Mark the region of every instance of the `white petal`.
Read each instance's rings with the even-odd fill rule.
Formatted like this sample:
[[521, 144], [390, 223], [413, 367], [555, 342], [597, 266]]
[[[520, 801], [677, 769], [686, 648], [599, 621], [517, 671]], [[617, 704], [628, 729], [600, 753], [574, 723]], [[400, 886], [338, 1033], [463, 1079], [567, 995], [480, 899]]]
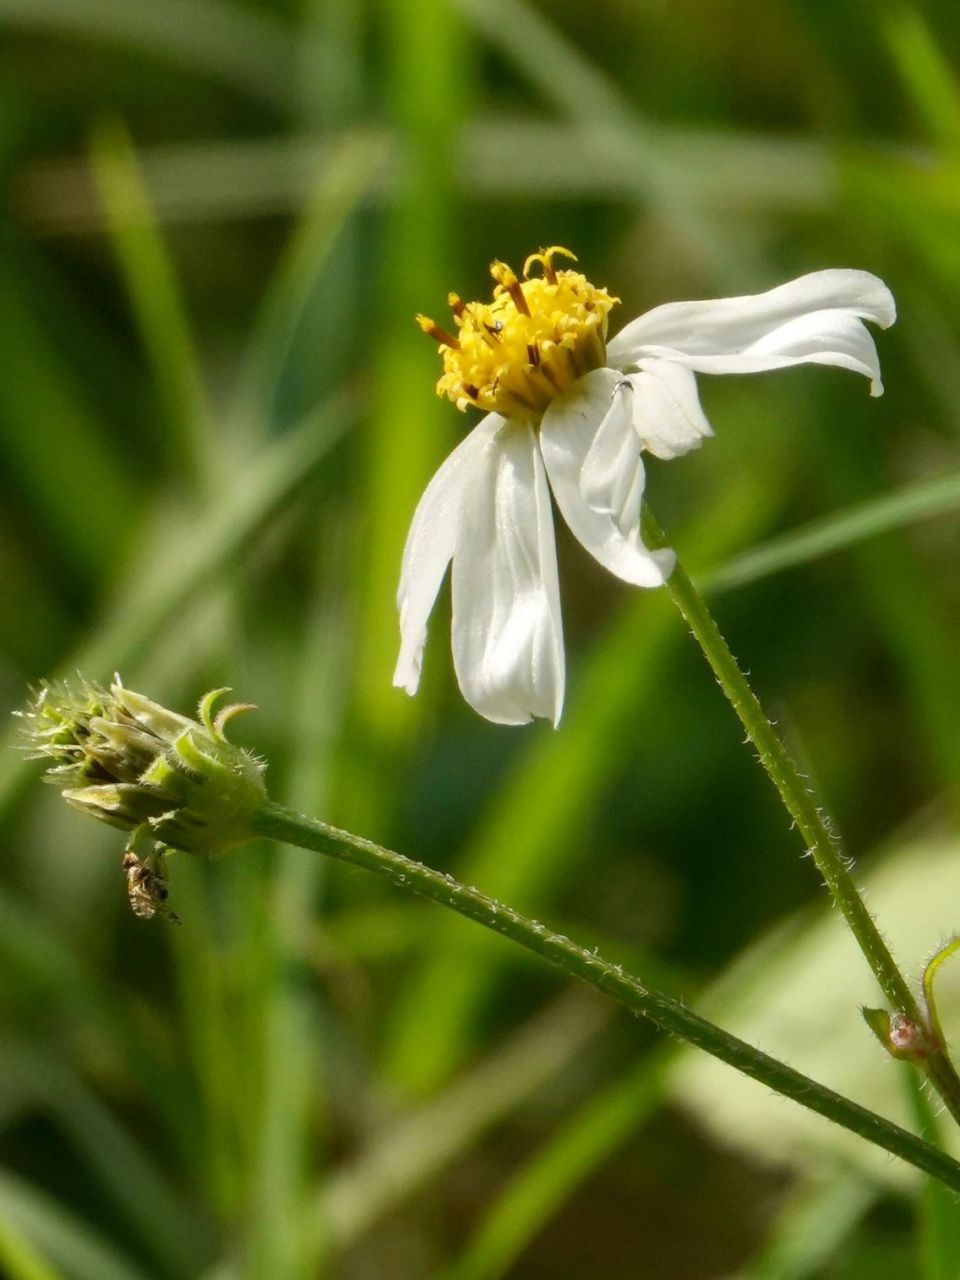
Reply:
[[522, 724], [536, 715], [559, 721], [564, 693], [564, 658], [555, 544], [549, 490], [533, 427], [510, 423], [486, 447], [472, 469], [453, 558], [452, 582], [454, 663], [460, 687], [466, 700], [484, 717], [500, 724]]
[[680, 456], [699, 446], [703, 438], [714, 434], [701, 408], [694, 374], [690, 370], [670, 361], [653, 359], [641, 361], [641, 372], [629, 375], [628, 380], [633, 388], [633, 426], [644, 448], [658, 458], [669, 459]]
[[401, 645], [392, 683], [412, 695], [418, 688], [427, 630], [427, 622], [456, 543], [463, 495], [471, 483], [488, 442], [505, 422], [499, 415], [490, 414], [480, 422], [446, 459], [430, 482], [415, 511], [404, 550], [397, 600], [400, 616]]
[[605, 421], [615, 389], [621, 378], [614, 370], [602, 369], [585, 375], [565, 394], [552, 402], [543, 417], [540, 433], [541, 449], [552, 489], [558, 505], [572, 532], [590, 553], [615, 575], [632, 584], [647, 587], [661, 586], [673, 569], [675, 554], [669, 550], [648, 551], [642, 544], [637, 520], [627, 531], [621, 529], [613, 516], [594, 510], [583, 497], [580, 486], [581, 471], [599, 427]]
[[714, 355], [686, 355], [669, 348], [650, 347], [650, 355], [699, 372], [716, 374], [755, 373], [808, 363], [816, 363], [846, 368], [870, 378], [872, 395], [877, 396], [883, 392], [878, 355], [872, 337], [858, 318], [848, 312], [819, 312], [799, 317], [779, 327], [738, 353]]
[[873, 394], [880, 392], [875, 349], [861, 322], [865, 319], [887, 328], [895, 319], [895, 304], [889, 290], [877, 277], [862, 271], [828, 270], [809, 274], [760, 295], [706, 301], [673, 303], [658, 307], [629, 323], [608, 345], [608, 359], [620, 368], [635, 365], [645, 357], [660, 356], [705, 372], [750, 372], [804, 362], [836, 364], [871, 376]]
[[633, 410], [634, 394], [630, 380], [623, 379], [614, 384], [608, 409], [588, 451], [580, 472], [580, 488], [583, 498], [594, 511], [613, 518], [622, 534], [626, 534], [638, 524], [645, 477], [641, 456], [641, 442], [633, 426]]

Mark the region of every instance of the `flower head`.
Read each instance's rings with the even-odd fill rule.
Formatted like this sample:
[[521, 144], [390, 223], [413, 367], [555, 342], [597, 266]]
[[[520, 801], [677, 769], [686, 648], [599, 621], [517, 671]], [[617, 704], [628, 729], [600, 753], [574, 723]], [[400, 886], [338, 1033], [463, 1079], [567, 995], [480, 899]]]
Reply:
[[402, 642], [393, 682], [413, 695], [418, 688], [428, 618], [448, 564], [452, 563], [454, 665], [463, 695], [480, 714], [495, 722], [517, 724], [541, 715], [558, 722], [564, 694], [564, 656], [550, 494], [577, 539], [609, 571], [633, 585], [659, 587], [671, 573], [675, 558], [668, 549], [650, 550], [640, 540], [640, 510], [645, 481], [643, 452], [668, 460], [697, 447], [712, 431], [701, 408], [694, 374], [752, 373], [804, 363], [833, 364], [868, 376], [874, 396], [882, 393], [877, 352], [864, 320], [886, 327], [896, 318], [893, 299], [883, 282], [865, 271], [821, 270], [756, 296], [663, 305], [630, 322], [608, 343], [606, 322], [618, 299], [570, 267], [557, 268], [556, 257], [575, 260], [569, 251], [554, 246], [528, 258], [521, 278], [500, 261], [490, 267], [495, 283], [492, 301], [467, 303], [450, 294], [455, 333], [443, 329], [427, 316], [417, 317], [422, 329], [439, 343], [444, 369], [436, 390], [461, 408], [478, 407], [487, 414], [439, 468], [417, 507], [407, 540], [398, 595]]
[[250, 708], [248, 704], [232, 704], [214, 714], [215, 703], [226, 690], [216, 690], [201, 699], [198, 721], [184, 717], [123, 686], [118, 676], [108, 688], [86, 681], [43, 685], [23, 713], [27, 748], [34, 757], [50, 761], [44, 779], [60, 787], [67, 804], [130, 833], [123, 861], [131, 904], [138, 915], [168, 914], [163, 856], [171, 848], [209, 857], [250, 836], [252, 816], [265, 797], [264, 765], [251, 754], [226, 740], [225, 725], [235, 715]]
[[[608, 314], [618, 300], [574, 270], [557, 270], [552, 259], [558, 255], [573, 259], [570, 251], [554, 246], [526, 259], [522, 282], [505, 263], [497, 261], [490, 266], [495, 285], [492, 302], [464, 304], [457, 294], [449, 295], [458, 335], [445, 334], [429, 317], [417, 317], [423, 331], [439, 340], [445, 369], [436, 389], [463, 410], [471, 406], [519, 420], [538, 420], [554, 398], [569, 388], [584, 374], [603, 365]], [[529, 274], [537, 264], [543, 275]]]

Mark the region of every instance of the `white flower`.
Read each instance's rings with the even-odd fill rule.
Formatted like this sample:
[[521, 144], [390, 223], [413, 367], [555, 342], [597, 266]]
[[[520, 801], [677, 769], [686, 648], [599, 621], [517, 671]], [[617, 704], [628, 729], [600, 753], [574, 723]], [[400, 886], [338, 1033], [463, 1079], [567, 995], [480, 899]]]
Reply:
[[[567, 251], [553, 247], [527, 260], [522, 281], [501, 262], [490, 268], [497, 283], [492, 303], [466, 303], [450, 295], [458, 334], [448, 334], [424, 316], [420, 326], [440, 342], [446, 368], [437, 390], [459, 404], [489, 410], [434, 475], [415, 512], [404, 553], [398, 599], [402, 643], [393, 682], [413, 695], [418, 687], [428, 619], [447, 567], [452, 560], [452, 644], [455, 670], [464, 697], [484, 718], [517, 725], [539, 715], [558, 723], [564, 697], [564, 652], [550, 491], [570, 529], [589, 552], [615, 575], [637, 586], [659, 587], [669, 575], [676, 559], [670, 550], [647, 550], [639, 537], [645, 450], [659, 458], [680, 457], [712, 433], [699, 401], [694, 373], [749, 373], [807, 363], [830, 364], [868, 376], [873, 396], [883, 393], [877, 351], [863, 320], [887, 327], [896, 319], [893, 298], [881, 280], [865, 271], [816, 271], [760, 295], [662, 305], [629, 323], [606, 345], [607, 315], [617, 300], [573, 270], [556, 270], [552, 258]], [[544, 275], [529, 276], [535, 262]]]

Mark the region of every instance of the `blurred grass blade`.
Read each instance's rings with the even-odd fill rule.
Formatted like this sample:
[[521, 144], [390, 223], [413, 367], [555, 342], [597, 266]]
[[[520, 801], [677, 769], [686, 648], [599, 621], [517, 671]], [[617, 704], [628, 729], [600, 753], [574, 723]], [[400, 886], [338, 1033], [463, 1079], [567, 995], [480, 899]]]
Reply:
[[[300, 9], [300, 122], [340, 133], [338, 141], [303, 167], [311, 185], [296, 205], [298, 219], [261, 300], [243, 366], [234, 417], [262, 432], [274, 427], [290, 407], [280, 404], [285, 382], [293, 383], [300, 395], [316, 393], [354, 369], [353, 354], [365, 336], [357, 331], [364, 318], [359, 210], [378, 179], [386, 153], [380, 136], [354, 129], [364, 77], [361, 49], [365, 15], [363, 0], [304, 0]], [[303, 981], [302, 963], [315, 929], [319, 890], [327, 875], [324, 862], [288, 848], [275, 851], [267, 886], [266, 976], [261, 1021], [263, 1046], [261, 1095], [250, 1158], [250, 1219], [245, 1240], [248, 1275], [319, 1276], [318, 1245], [310, 1236], [304, 1193], [312, 1170], [326, 1155], [323, 1087], [317, 1081], [331, 1055], [324, 1039], [316, 992]], [[305, 542], [313, 547], [298, 649], [291, 661], [285, 720], [289, 761], [285, 791], [288, 802], [305, 812], [325, 812], [333, 757], [341, 728], [350, 644], [348, 613], [350, 498], [338, 496], [305, 523]]]
[[[918, 1203], [919, 1280], [957, 1280], [960, 1275], [960, 1219], [956, 1198], [931, 1179], [924, 1179]], [[902, 1070], [904, 1086], [910, 1099], [917, 1131], [926, 1141], [942, 1146], [943, 1142], [940, 1123], [934, 1106], [919, 1072], [905, 1065]]]
[[120, 1214], [141, 1239], [165, 1272], [193, 1274], [211, 1242], [204, 1241], [185, 1202], [179, 1200], [145, 1154], [78, 1076], [45, 1055], [38, 1045], [26, 1043], [19, 1046], [6, 1042], [0, 1057], [0, 1075], [6, 1082], [20, 1078], [29, 1104], [50, 1114], [61, 1131], [66, 1134]]
[[360, 744], [356, 755], [343, 751], [334, 799], [338, 821], [374, 834], [384, 830], [395, 795], [394, 768], [398, 753], [424, 714], [428, 688], [415, 701], [391, 686], [399, 635], [395, 601], [403, 545], [416, 504], [459, 425], [451, 405], [441, 403], [433, 391], [439, 371], [436, 350], [414, 322], [416, 312], [444, 309], [448, 291], [458, 284], [454, 268], [458, 247], [455, 168], [460, 125], [469, 111], [473, 87], [472, 48], [453, 5], [426, 0], [382, 6], [388, 99], [397, 125], [403, 190], [386, 223], [376, 286], [383, 294], [376, 318], [365, 309], [357, 318], [367, 349], [375, 351], [373, 405], [362, 443], [360, 542], [356, 572], [357, 619], [347, 742]]
[[[252, 1192], [245, 1240], [252, 1275], [312, 1276], [316, 1273], [316, 1245], [304, 1225], [304, 1191], [311, 1162], [322, 1157], [322, 1143], [311, 1137], [311, 1117], [316, 1104], [318, 1063], [322, 1061], [324, 1047], [313, 1001], [294, 979], [284, 981], [283, 963], [290, 960], [289, 949], [280, 952], [277, 971], [270, 973], [269, 1004], [263, 1024], [263, 1094], [251, 1171]], [[275, 895], [291, 888], [298, 865], [286, 860], [278, 869]], [[313, 904], [312, 885], [301, 883], [305, 902]]]
[[718, 568], [697, 576], [698, 585], [712, 594], [747, 585], [792, 568], [806, 564], [885, 532], [960, 509], [960, 471], [922, 481], [870, 500], [855, 504], [741, 553]]
[[[911, 712], [922, 735], [918, 744], [932, 767], [933, 773], [949, 790], [953, 803], [960, 809], [960, 736], [955, 729], [960, 720], [960, 667], [956, 660], [956, 641], [950, 617], [951, 604], [937, 591], [937, 566], [925, 564], [906, 540], [889, 534], [857, 543], [853, 560], [856, 585], [899, 670], [899, 676], [910, 695]], [[853, 433], [837, 432], [827, 425], [824, 415], [817, 415], [816, 431], [823, 436], [823, 448], [832, 440], [831, 466], [826, 471], [829, 486], [848, 497], [878, 488], [883, 482], [885, 469], [872, 442], [864, 448]]]
[[[0, 890], [0, 954], [11, 991], [16, 991], [27, 1004], [33, 1001], [55, 1016], [63, 1032], [82, 1027], [84, 1034], [96, 1036], [110, 1053], [124, 1062], [143, 1093], [151, 1097], [154, 1114], [166, 1125], [183, 1151], [189, 1151], [194, 1116], [177, 1089], [171, 1087], [171, 1075], [157, 1057], [151, 1037], [141, 1035], [142, 1025], [123, 990], [102, 973], [98, 975], [45, 917], [37, 912], [26, 900], [6, 890]], [[134, 998], [139, 1008], [140, 994]]]
[[[137, 147], [144, 183], [157, 219], [165, 224], [224, 222], [299, 212], [315, 191], [316, 175], [332, 164], [343, 145], [343, 128], [339, 133], [184, 141]], [[595, 129], [584, 126], [573, 133], [568, 124], [524, 114], [480, 116], [464, 122], [456, 152], [455, 179], [462, 196], [518, 202], [534, 197], [567, 202], [602, 199], [633, 206], [636, 197], [631, 165], [634, 131], [621, 125], [606, 126], [598, 149]], [[649, 138], [663, 165], [671, 160], [684, 171], [689, 201], [711, 213], [738, 212], [825, 211], [837, 199], [838, 167], [831, 149], [816, 139], [713, 131], [657, 123]], [[103, 207], [90, 185], [87, 165], [74, 159], [46, 158], [25, 165], [13, 181], [13, 205], [26, 223], [46, 234], [79, 234], [103, 230]], [[402, 197], [403, 174], [390, 131], [371, 125], [360, 136], [391, 155], [370, 184], [369, 201], [378, 207]], [[555, 161], [560, 153], [566, 158], [562, 168]], [[919, 152], [915, 164], [929, 159]], [[908, 162], [897, 153], [901, 169]]]
[[160, 234], [130, 135], [119, 121], [99, 127], [91, 137], [91, 159], [109, 236], [126, 288], [131, 309], [152, 370], [154, 383], [164, 409], [171, 442], [160, 450], [170, 455], [171, 469], [179, 473], [194, 493], [201, 496], [209, 492], [212, 462], [208, 418], [196, 352], [174, 268]]
[[3, 334], [3, 358], [7, 374], [0, 379], [0, 418], [5, 424], [0, 436], [0, 455], [4, 470], [35, 510], [37, 524], [55, 539], [59, 551], [88, 584], [98, 584], [118, 566], [117, 548], [129, 530], [138, 528], [138, 514], [124, 469], [120, 467], [97, 417], [83, 402], [57, 352], [14, 285], [6, 261], [10, 251], [0, 262], [0, 330]]
[[495, 1280], [507, 1274], [546, 1224], [590, 1176], [659, 1107], [663, 1096], [663, 1076], [676, 1051], [672, 1046], [660, 1046], [633, 1069], [593, 1097], [538, 1149], [503, 1187], [459, 1258], [443, 1280]]
[[63, 1273], [55, 1269], [28, 1241], [5, 1215], [0, 1215], [0, 1268], [8, 1280], [64, 1280]]
[[880, 28], [904, 88], [933, 140], [948, 154], [960, 155], [960, 87], [955, 68], [945, 56], [920, 7], [909, 0], [898, 0], [891, 4], [879, 7]]
[[759, 1256], [737, 1274], [736, 1280], [818, 1280], [846, 1239], [876, 1200], [878, 1190], [870, 1181], [855, 1171], [840, 1167], [819, 1172], [816, 1179], [802, 1182], [779, 1211], [774, 1227]]
[[17, 1230], [70, 1276], [70, 1280], [154, 1280], [121, 1255], [114, 1245], [88, 1226], [78, 1215], [27, 1182], [5, 1171], [0, 1171], [0, 1216], [13, 1222]]
[[[509, 1273], [548, 1222], [557, 1215], [572, 1196], [661, 1106], [671, 1067], [682, 1051], [679, 1045], [662, 1044], [583, 1106], [531, 1156], [503, 1188], [486, 1213], [464, 1251], [443, 1280], [497, 1280]], [[839, 1172], [830, 1180], [828, 1193], [803, 1194], [776, 1227], [775, 1234], [757, 1267], [743, 1272], [741, 1280], [800, 1280], [811, 1275], [823, 1256], [844, 1235], [875, 1198], [875, 1190], [863, 1176]]]
[[[727, 235], [715, 219], [706, 218], [688, 192], [687, 168], [652, 145], [652, 134], [608, 77], [590, 63], [573, 42], [564, 37], [546, 17], [522, 0], [453, 0], [456, 8], [540, 90], [544, 98], [576, 124], [590, 130], [591, 148], [620, 164], [625, 183], [660, 216], [719, 281], [743, 280], [755, 267], [745, 238]], [[619, 147], [616, 135], [630, 142], [626, 150]]]
[[[386, 150], [374, 134], [355, 131], [348, 133], [325, 162], [301, 218], [287, 242], [258, 310], [240, 379], [234, 416], [237, 421], [252, 424], [262, 436], [264, 422], [272, 421], [278, 388], [295, 334], [339, 236], [369, 190], [386, 158]], [[335, 316], [349, 311], [348, 299], [333, 296], [322, 299], [322, 305]]]
[[[316, 1233], [314, 1213], [304, 1207], [304, 1189], [310, 1182], [310, 1173], [326, 1156], [323, 1121], [319, 1138], [309, 1125], [323, 1105], [318, 1086], [318, 1065], [332, 1056], [323, 1036], [322, 1018], [313, 985], [304, 982], [303, 968], [313, 937], [328, 930], [326, 913], [318, 914], [318, 891], [327, 877], [325, 860], [302, 855], [303, 851], [284, 847], [274, 852], [274, 873], [269, 887], [270, 979], [264, 1022], [263, 1094], [251, 1182], [253, 1219], [247, 1242], [253, 1272], [309, 1277], [320, 1274], [318, 1260], [323, 1232]], [[345, 599], [349, 557], [343, 552], [347, 537], [334, 509], [320, 525], [315, 558], [313, 599], [305, 612], [303, 638], [292, 679], [286, 723], [291, 760], [285, 794], [288, 803], [304, 812], [324, 812], [342, 719], [350, 634]]]
[[98, 976], [46, 917], [38, 912], [24, 897], [0, 887], [0, 958], [13, 990], [26, 1002], [35, 1001], [57, 1017], [61, 1027], [66, 1028], [74, 1020], [107, 1043], [118, 1056], [129, 1058], [131, 1054], [130, 1032], [133, 1024], [124, 1007], [122, 994], [102, 975]]
[[[665, 651], [683, 637], [667, 600], [652, 592], [637, 592], [625, 601], [619, 620], [610, 625], [580, 669], [570, 691], [560, 734], [542, 726], [473, 831], [458, 866], [458, 877], [524, 910], [537, 912], [572, 879], [591, 849], [585, 836], [590, 817], [603, 794], [603, 779], [614, 770], [630, 742], [629, 727], [642, 719], [644, 705], [658, 687]], [[485, 963], [474, 946], [461, 952], [462, 922], [451, 919], [436, 922], [440, 959], [430, 955], [397, 1004], [385, 1065], [391, 1077], [416, 1092], [430, 1090], [452, 1070], [467, 1049], [481, 1004], [489, 994], [497, 972], [495, 944], [484, 946]], [[742, 477], [725, 486], [686, 545], [695, 563], [699, 546], [713, 550], [739, 545], [764, 524], [779, 498], [773, 485], [759, 486]]]
[[350, 1165], [333, 1176], [319, 1194], [317, 1227], [331, 1248], [341, 1250], [362, 1236], [372, 1223], [442, 1172], [453, 1159], [465, 1151], [485, 1131], [525, 1099], [536, 1095], [585, 1045], [609, 1019], [603, 1006], [576, 993], [567, 993], [553, 1005], [526, 1024], [507, 1041], [461, 1079], [397, 1123]]
[[368, 84], [368, 73], [364, 58], [369, 5], [369, 0], [341, 0], [335, 5], [326, 0], [301, 0], [298, 13], [299, 85], [298, 121], [306, 129], [315, 128], [325, 133], [348, 127], [355, 121], [363, 118]]
[[244, 859], [223, 865], [218, 894], [229, 906], [229, 918], [218, 923], [215, 904], [211, 902], [205, 868], [194, 859], [181, 859], [176, 868], [175, 891], [182, 921], [170, 943], [174, 953], [179, 1036], [192, 1069], [190, 1082], [197, 1098], [197, 1178], [220, 1221], [232, 1222], [247, 1197], [247, 1162], [258, 1101], [256, 1081], [259, 1068], [258, 1039], [248, 1033], [250, 987], [244, 963], [248, 932], [262, 938], [262, 918], [253, 919], [257, 907], [242, 890], [256, 870], [249, 852]]
[[[203, 1226], [202, 1214], [173, 1190], [149, 1156], [133, 1138], [121, 1122], [111, 1114], [81, 1080], [51, 1062], [31, 1047], [24, 1065], [32, 1077], [33, 1084], [46, 1094], [47, 1106], [123, 1216], [164, 1269], [191, 1274], [211, 1251], [212, 1241]], [[150, 1100], [150, 1090], [144, 1087], [144, 1095]]]
[[41, 571], [42, 554], [38, 555], [36, 532], [33, 527], [25, 528], [11, 509], [0, 513], [0, 580], [3, 584], [6, 598], [17, 602], [17, 608], [0, 610], [0, 664], [9, 664], [21, 673], [31, 673], [56, 661], [62, 652], [64, 637], [70, 636], [73, 620], [68, 603], [59, 598], [55, 583]]
[[[178, 609], [230, 562], [270, 516], [302, 486], [351, 423], [356, 406], [344, 396], [323, 405], [293, 430], [241, 466], [232, 483], [224, 483], [221, 498], [201, 515], [185, 521], [180, 512], [170, 519], [169, 527], [152, 542], [143, 569], [134, 569], [101, 625], [63, 665], [64, 675], [81, 668], [91, 676], [104, 677], [115, 669], [132, 666], [174, 620]], [[0, 736], [0, 808], [9, 803], [29, 768], [25, 758], [9, 749], [19, 741], [16, 724]], [[167, 539], [167, 552], [159, 558], [152, 549], [161, 538]]]
[[132, 47], [149, 56], [165, 58], [247, 92], [271, 106], [286, 110], [291, 104], [291, 79], [295, 49], [291, 33], [281, 22], [250, 6], [223, 0], [165, 0], [159, 4], [141, 3], [135, 0], [0, 0], [0, 24], [72, 38], [78, 37]]
[[81, 667], [92, 674], [108, 672], [121, 662], [135, 661], [186, 599], [224, 568], [265, 522], [306, 481], [349, 426], [355, 406], [346, 396], [334, 397], [309, 415], [300, 425], [238, 466], [232, 478], [221, 476], [218, 500], [185, 528], [180, 514], [175, 515], [167, 554], [160, 558], [155, 554], [156, 539], [147, 550], [147, 563], [132, 570], [127, 587], [82, 651], [66, 667]]

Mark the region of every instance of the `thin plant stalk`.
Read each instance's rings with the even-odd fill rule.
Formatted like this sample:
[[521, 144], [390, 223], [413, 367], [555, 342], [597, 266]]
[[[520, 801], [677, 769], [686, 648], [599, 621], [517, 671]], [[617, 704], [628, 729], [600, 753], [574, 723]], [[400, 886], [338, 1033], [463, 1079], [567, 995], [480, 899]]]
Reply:
[[[804, 841], [832, 897], [844, 917], [893, 1011], [903, 1014], [916, 1026], [929, 1029], [927, 1020], [914, 993], [890, 951], [851, 874], [847, 860], [809, 788], [746, 679], [705, 602], [679, 561], [666, 584], [669, 595], [686, 621]], [[936, 1037], [922, 1066], [953, 1118], [960, 1124], [960, 1081], [941, 1038]], [[665, 547], [667, 539], [649, 508], [644, 508], [643, 533], [648, 546]]]
[[778, 1093], [797, 1102], [960, 1191], [960, 1163], [891, 1122], [818, 1083], [713, 1024], [671, 997], [650, 989], [615, 965], [533, 920], [442, 873], [381, 846], [266, 800], [252, 816], [253, 829], [261, 836], [319, 852], [385, 877], [401, 888], [437, 902], [527, 948], [568, 975], [608, 995], [633, 1012], [724, 1061]]

